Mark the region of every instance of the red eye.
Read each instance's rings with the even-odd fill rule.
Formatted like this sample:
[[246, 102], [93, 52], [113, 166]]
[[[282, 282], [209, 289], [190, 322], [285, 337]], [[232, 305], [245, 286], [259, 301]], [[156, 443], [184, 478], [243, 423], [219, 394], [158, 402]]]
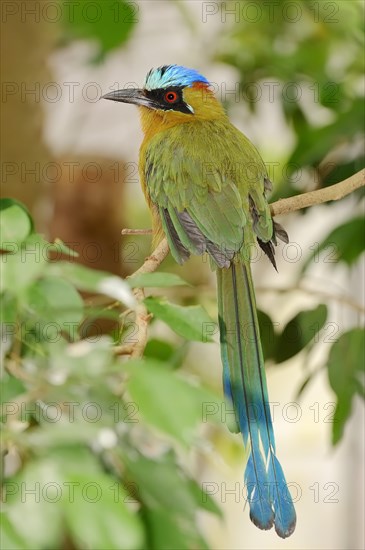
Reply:
[[178, 99], [178, 94], [174, 91], [169, 91], [165, 94], [164, 99], [169, 103], [175, 103]]

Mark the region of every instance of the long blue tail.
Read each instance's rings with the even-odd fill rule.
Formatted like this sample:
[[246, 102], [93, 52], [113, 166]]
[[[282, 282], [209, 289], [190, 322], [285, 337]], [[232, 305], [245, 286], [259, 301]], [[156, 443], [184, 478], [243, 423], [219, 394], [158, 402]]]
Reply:
[[249, 263], [235, 259], [230, 267], [217, 270], [219, 317], [224, 390], [226, 397], [233, 405], [238, 430], [242, 434], [244, 443], [249, 452], [249, 456], [244, 475], [250, 509], [250, 517], [254, 524], [261, 529], [270, 529], [274, 524], [277, 534], [284, 539], [293, 533], [296, 523], [296, 514], [282, 468], [276, 456], [275, 443], [271, 415], [268, 404], [268, 396], [263, 356], [260, 339], [254, 292]]

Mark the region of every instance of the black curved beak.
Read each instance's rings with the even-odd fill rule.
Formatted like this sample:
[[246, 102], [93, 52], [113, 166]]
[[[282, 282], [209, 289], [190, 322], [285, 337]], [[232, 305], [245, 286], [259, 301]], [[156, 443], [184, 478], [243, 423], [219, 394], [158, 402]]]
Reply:
[[106, 99], [115, 101], [143, 106], [151, 108], [157, 108], [157, 105], [150, 99], [146, 96], [144, 90], [140, 89], [123, 89], [121, 90], [113, 91], [106, 94], [101, 97], [101, 99]]

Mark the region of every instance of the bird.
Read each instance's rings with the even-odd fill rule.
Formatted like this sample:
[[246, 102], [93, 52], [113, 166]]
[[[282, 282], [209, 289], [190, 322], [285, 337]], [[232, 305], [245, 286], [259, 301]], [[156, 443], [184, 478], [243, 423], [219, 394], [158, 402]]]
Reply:
[[273, 427], [270, 409], [251, 267], [252, 249], [258, 244], [276, 269], [274, 253], [278, 238], [288, 243], [287, 232], [272, 218], [267, 198], [272, 186], [264, 162], [252, 142], [231, 123], [209, 80], [194, 69], [173, 64], [151, 69], [147, 74], [143, 88], [127, 88], [110, 92], [102, 96], [103, 99], [136, 105], [139, 109], [143, 138], [139, 154], [139, 173], [143, 192], [151, 213], [155, 247], [166, 236], [172, 256], [181, 265], [192, 255], [207, 254], [217, 278], [218, 313], [224, 396], [234, 411], [235, 422], [231, 430], [241, 434], [248, 457], [244, 472], [244, 478], [251, 521], [260, 529], [267, 530], [273, 527], [281, 539], [290, 536], [296, 527], [296, 513], [281, 465], [277, 457]]

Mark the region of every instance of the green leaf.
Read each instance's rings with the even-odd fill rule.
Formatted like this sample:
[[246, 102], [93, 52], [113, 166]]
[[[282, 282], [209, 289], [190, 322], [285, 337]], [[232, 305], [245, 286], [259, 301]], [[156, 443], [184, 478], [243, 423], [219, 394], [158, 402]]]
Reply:
[[14, 296], [13, 296], [5, 292], [1, 298], [0, 308], [1, 316], [1, 323], [4, 324], [14, 325], [16, 321], [17, 315], [17, 302]]
[[18, 253], [14, 254], [2, 254], [0, 257], [0, 292], [7, 290], [12, 296], [18, 296], [36, 279], [41, 276], [44, 271], [46, 263], [46, 259], [39, 248], [35, 246], [33, 242], [25, 242]]
[[[42, 408], [37, 408], [34, 404], [33, 406], [35, 417], [39, 420], [40, 426], [30, 431], [26, 431], [22, 436], [23, 443], [35, 449], [41, 449], [43, 453], [56, 449], [58, 453], [68, 445], [93, 445], [97, 439], [104, 424], [106, 414], [102, 416], [100, 421], [95, 421], [96, 416], [99, 412], [98, 404], [89, 406], [91, 402], [77, 401], [71, 398], [70, 402], [76, 402], [75, 410], [71, 410], [71, 421], [67, 417], [68, 412], [66, 404], [66, 411], [58, 421], [57, 416], [62, 406], [62, 399], [55, 409], [54, 415], [57, 421], [52, 420], [52, 404], [54, 401], [50, 403], [50, 410], [47, 409], [48, 403], [43, 403]], [[30, 408], [24, 410], [22, 421], [31, 421]], [[87, 415], [90, 415], [90, 421], [87, 421]], [[75, 393], [70, 396], [74, 397]]]
[[[350, 177], [357, 172], [362, 169], [365, 165], [365, 150], [363, 151], [360, 150], [356, 156], [347, 162], [343, 160], [341, 164], [334, 164], [328, 166], [328, 173], [323, 175], [323, 178], [321, 182], [321, 187], [327, 187], [334, 184], [334, 182], [340, 182]], [[365, 191], [364, 186], [354, 191], [354, 192], [359, 199], [364, 196]], [[322, 204], [327, 205], [331, 206], [331, 202]], [[353, 152], [356, 154], [356, 151]]]
[[[176, 462], [176, 457], [172, 451], [156, 459], [152, 460], [140, 454], [133, 453], [131, 457], [126, 456], [127, 467], [138, 487], [138, 494], [143, 502], [152, 508], [157, 508], [168, 509], [170, 514], [178, 517], [184, 517], [192, 522], [194, 519], [195, 511], [197, 507], [195, 497], [192, 493], [187, 474], [183, 472]], [[171, 497], [173, 493], [174, 498]]]
[[25, 388], [22, 382], [16, 378], [5, 373], [1, 380], [1, 384], [2, 386], [0, 394], [0, 401], [1, 405], [5, 408], [4, 413], [12, 411], [14, 412], [12, 405], [8, 411], [6, 405], [10, 403], [10, 406], [17, 396], [25, 392]]
[[176, 369], [180, 367], [186, 355], [188, 343], [187, 342], [177, 347], [173, 346], [169, 343], [159, 339], [150, 339], [147, 343], [144, 354], [144, 358], [145, 357], [153, 358], [164, 362], [164, 364], [167, 368]]
[[98, 293], [106, 295], [125, 304], [129, 307], [135, 306], [135, 300], [129, 285], [121, 278], [106, 272], [92, 269], [79, 264], [62, 261], [58, 262], [47, 264], [47, 274], [54, 276], [61, 277], [69, 281], [79, 289], [85, 291]]
[[51, 329], [53, 324], [57, 326], [53, 327], [58, 331], [63, 331], [71, 335], [74, 334], [75, 329], [79, 324], [83, 317], [83, 302], [81, 297], [75, 288], [67, 281], [63, 279], [55, 277], [46, 277], [33, 283], [27, 290], [27, 306], [36, 322], [40, 320]]
[[337, 396], [337, 402], [336, 409], [333, 421], [332, 440], [334, 445], [340, 440], [343, 434], [345, 424], [351, 412], [353, 396], [357, 393], [363, 396], [364, 392], [364, 368], [365, 346], [365, 337], [362, 329], [357, 328], [344, 333], [332, 346], [327, 363], [329, 383]]
[[316, 165], [326, 156], [331, 149], [348, 139], [352, 139], [357, 128], [360, 133], [362, 130], [359, 126], [359, 121], [364, 120], [364, 105], [363, 98], [355, 98], [349, 104], [348, 110], [341, 112], [337, 112], [337, 116], [334, 122], [324, 127], [314, 128], [308, 125], [298, 133], [298, 142], [288, 162], [290, 164], [297, 166]]
[[313, 340], [324, 326], [327, 316], [327, 309], [325, 305], [321, 304], [312, 310], [302, 311], [289, 321], [282, 332], [277, 339], [275, 354], [275, 361], [278, 363], [285, 361], [297, 354]]
[[123, 489], [112, 477], [101, 473], [96, 475], [79, 474], [68, 476], [68, 481], [74, 484], [78, 488], [75, 492], [73, 501], [65, 499], [64, 506], [65, 521], [73, 541], [78, 548], [113, 549], [127, 548], [131, 550], [140, 550], [143, 546], [143, 530], [138, 516], [128, 509], [126, 504], [127, 494]]
[[260, 331], [260, 336], [265, 360], [267, 360], [274, 357], [276, 345], [277, 338], [272, 320], [267, 314], [260, 310], [257, 310], [258, 319], [259, 323]]
[[9, 519], [6, 513], [0, 513], [1, 533], [1, 540], [2, 548], [8, 550], [33, 550], [32, 544], [27, 537], [19, 534], [16, 528], [16, 525], [9, 521]]
[[130, 361], [125, 366], [130, 376], [127, 384], [130, 395], [138, 406], [140, 414], [144, 417], [145, 421], [172, 436], [183, 444], [188, 446], [192, 443], [197, 425], [204, 420], [204, 403], [217, 403], [217, 397], [206, 390], [192, 385], [156, 361], [149, 360], [147, 361]]
[[318, 254], [325, 251], [322, 262], [332, 263], [340, 261], [350, 266], [356, 261], [365, 248], [365, 217], [357, 217], [337, 227], [329, 233], [319, 246], [307, 260], [303, 266], [303, 271], [308, 268], [314, 257], [316, 261], [321, 261], [321, 257], [318, 259]]
[[12, 252], [17, 252], [19, 249], [19, 244], [22, 243], [31, 232], [33, 227], [33, 223], [29, 214], [24, 205], [15, 200], [6, 198], [7, 199], [0, 199], [0, 249]]
[[156, 287], [165, 287], [187, 285], [189, 284], [176, 274], [171, 273], [157, 272], [152, 273], [147, 273], [134, 276], [130, 277], [127, 281], [131, 288]]
[[69, 448], [61, 446], [47, 452], [46, 458], [33, 459], [20, 474], [8, 482], [8, 491], [12, 492], [7, 501], [7, 508], [10, 521], [16, 530], [19, 537], [26, 538], [30, 548], [61, 548], [63, 540], [65, 527], [78, 548], [139, 549], [143, 547], [143, 532], [139, 517], [126, 507], [127, 494], [116, 482], [114, 478], [104, 473], [97, 458], [83, 446], [78, 446], [75, 440], [76, 445]]
[[191, 532], [188, 537], [186, 532], [189, 527], [191, 531], [195, 530], [194, 525], [183, 526], [178, 523], [175, 519], [171, 517], [168, 510], [156, 509], [152, 509], [145, 507], [142, 510], [144, 520], [147, 525], [147, 529], [150, 537], [150, 545], [151, 550], [190, 550], [193, 548], [203, 549], [208, 548], [201, 538], [198, 542]]
[[174, 352], [174, 347], [170, 344], [162, 340], [154, 339], [150, 339], [147, 344], [145, 349], [144, 356], [153, 358], [157, 359], [161, 361], [168, 361]]
[[79, 255], [76, 251], [67, 246], [61, 239], [57, 238], [56, 238], [54, 242], [49, 244], [48, 247], [49, 250], [57, 254], [60, 254], [65, 255], [69, 257], [78, 257]]
[[188, 340], [208, 342], [212, 340], [210, 336], [208, 338], [207, 328], [211, 326], [213, 322], [205, 310], [200, 306], [188, 306], [184, 307], [173, 304], [164, 299], [160, 298], [147, 297], [144, 301], [148, 310], [156, 317], [160, 319], [170, 326], [177, 334]]
[[206, 491], [203, 485], [198, 485], [196, 481], [192, 479], [190, 482], [190, 488], [195, 499], [197, 506], [201, 508], [222, 518], [223, 516], [222, 510], [218, 506], [215, 501]]
[[91, 2], [84, 0], [64, 0], [64, 5], [62, 11], [64, 16], [63, 21], [66, 32], [66, 38], [77, 39], [89, 39], [97, 42], [100, 49], [99, 59], [109, 51], [123, 44], [129, 37], [131, 31], [138, 20], [138, 15], [139, 5], [133, 2], [130, 3], [124, 0], [98, 0]]
[[63, 484], [58, 467], [50, 460], [36, 460], [27, 464], [25, 468], [15, 477], [10, 479], [5, 483], [6, 503], [6, 509], [9, 521], [20, 540], [26, 540], [26, 548], [57, 548], [61, 539], [62, 524], [61, 500]]
[[310, 372], [308, 375], [306, 375], [304, 379], [301, 383], [297, 390], [295, 397], [296, 400], [300, 400], [299, 399], [304, 391], [308, 387], [309, 383], [313, 380], [314, 376], [315, 373]]

